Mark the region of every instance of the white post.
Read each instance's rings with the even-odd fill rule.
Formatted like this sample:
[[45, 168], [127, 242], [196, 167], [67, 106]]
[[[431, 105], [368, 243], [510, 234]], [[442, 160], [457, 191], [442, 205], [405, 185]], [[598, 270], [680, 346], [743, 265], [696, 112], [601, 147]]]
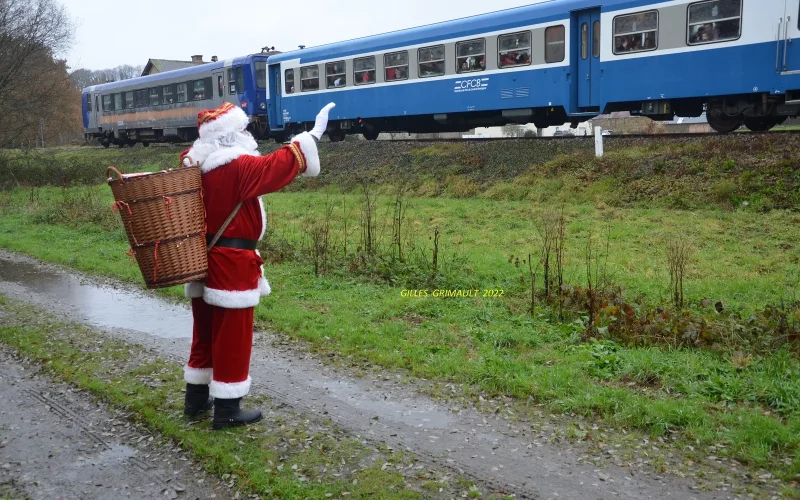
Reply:
[[603, 150], [603, 143], [602, 128], [598, 126], [594, 128], [595, 134], [595, 149], [596, 157], [602, 157], [604, 153]]

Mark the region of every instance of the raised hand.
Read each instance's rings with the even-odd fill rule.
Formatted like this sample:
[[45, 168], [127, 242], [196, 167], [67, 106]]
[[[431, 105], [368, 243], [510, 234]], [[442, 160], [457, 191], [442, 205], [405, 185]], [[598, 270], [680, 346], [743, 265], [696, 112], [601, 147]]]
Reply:
[[329, 113], [336, 105], [336, 104], [332, 102], [327, 105], [320, 111], [316, 117], [315, 123], [314, 127], [310, 133], [315, 139], [320, 140], [322, 136], [325, 132], [327, 128]]

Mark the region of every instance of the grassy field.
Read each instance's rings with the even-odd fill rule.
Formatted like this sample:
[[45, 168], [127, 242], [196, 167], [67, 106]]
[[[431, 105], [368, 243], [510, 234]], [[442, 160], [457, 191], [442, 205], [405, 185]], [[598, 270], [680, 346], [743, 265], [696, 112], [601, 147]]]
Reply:
[[[741, 153], [740, 163], [760, 162], [760, 169], [750, 175], [719, 159], [683, 170], [683, 176], [650, 169], [629, 192], [621, 164], [582, 162], [583, 152], [568, 152], [511, 174], [486, 175], [494, 181], [479, 181], [476, 169], [456, 178], [457, 164], [443, 176], [417, 170], [406, 185], [402, 222], [403, 260], [393, 249], [397, 178], [371, 184], [377, 200], [374, 208], [376, 251], [366, 257], [362, 240], [363, 196], [353, 184], [326, 181], [267, 197], [270, 225], [264, 253], [272, 263], [266, 270], [274, 291], [255, 311], [261, 325], [306, 342], [310, 349], [356, 363], [366, 362], [434, 380], [460, 382], [476, 394], [505, 395], [546, 404], [555, 412], [585, 415], [609, 425], [671, 438], [682, 448], [693, 447], [764, 469], [790, 483], [800, 472], [800, 368], [794, 336], [800, 323], [797, 306], [800, 220], [794, 209], [766, 210], [769, 206], [790, 202], [796, 194], [785, 146], [773, 143]], [[124, 255], [128, 245], [110, 206], [112, 200], [106, 186], [19, 188], [0, 194], [0, 246], [89, 272], [141, 282], [137, 267]], [[529, 253], [539, 262], [542, 221], [564, 210], [564, 293], [545, 304], [541, 265], [537, 275], [537, 308], [529, 313], [530, 277], [526, 272]], [[631, 147], [616, 153], [635, 170], [663, 162], [677, 165], [686, 152], [704, 149], [693, 141], [685, 146]], [[676, 240], [692, 247], [684, 281], [685, 306], [679, 311], [672, 305], [667, 250]], [[603, 294], [592, 317], [585, 308], [587, 242], [591, 240]], [[319, 233], [327, 225], [327, 250], [317, 256], [319, 275], [314, 273], [315, 247], [309, 236]], [[478, 297], [434, 297], [433, 289], [479, 289]], [[435, 149], [405, 153], [413, 158], [442, 156], [432, 163], [465, 153]], [[630, 310], [638, 329], [621, 330], [620, 310]], [[753, 180], [782, 172], [769, 189]], [[434, 234], [439, 231], [438, 265], [433, 268]], [[694, 210], [677, 209], [676, 190]], [[428, 296], [408, 296], [407, 290], [428, 290]], [[484, 297], [484, 290], [502, 290], [502, 296]], [[433, 177], [441, 186], [426, 193]], [[178, 298], [180, 289], [164, 292]]]

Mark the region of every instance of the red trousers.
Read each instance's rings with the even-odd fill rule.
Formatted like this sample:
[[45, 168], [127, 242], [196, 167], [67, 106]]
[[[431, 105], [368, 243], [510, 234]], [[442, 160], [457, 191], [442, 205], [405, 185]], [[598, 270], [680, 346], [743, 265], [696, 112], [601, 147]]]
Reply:
[[253, 330], [254, 308], [230, 309], [207, 304], [202, 298], [192, 298], [193, 328], [193, 338], [189, 360], [185, 372], [185, 382], [197, 384], [210, 384], [210, 395], [216, 398], [229, 399], [244, 397], [249, 391], [250, 385], [249, 369], [253, 338]]

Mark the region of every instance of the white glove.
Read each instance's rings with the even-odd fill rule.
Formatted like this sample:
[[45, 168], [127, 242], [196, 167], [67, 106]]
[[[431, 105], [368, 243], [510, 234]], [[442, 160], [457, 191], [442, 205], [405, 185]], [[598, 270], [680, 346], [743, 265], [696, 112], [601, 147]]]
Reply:
[[327, 128], [329, 113], [336, 105], [336, 104], [332, 102], [327, 105], [320, 111], [316, 117], [315, 125], [310, 133], [315, 139], [320, 140], [325, 132]]

